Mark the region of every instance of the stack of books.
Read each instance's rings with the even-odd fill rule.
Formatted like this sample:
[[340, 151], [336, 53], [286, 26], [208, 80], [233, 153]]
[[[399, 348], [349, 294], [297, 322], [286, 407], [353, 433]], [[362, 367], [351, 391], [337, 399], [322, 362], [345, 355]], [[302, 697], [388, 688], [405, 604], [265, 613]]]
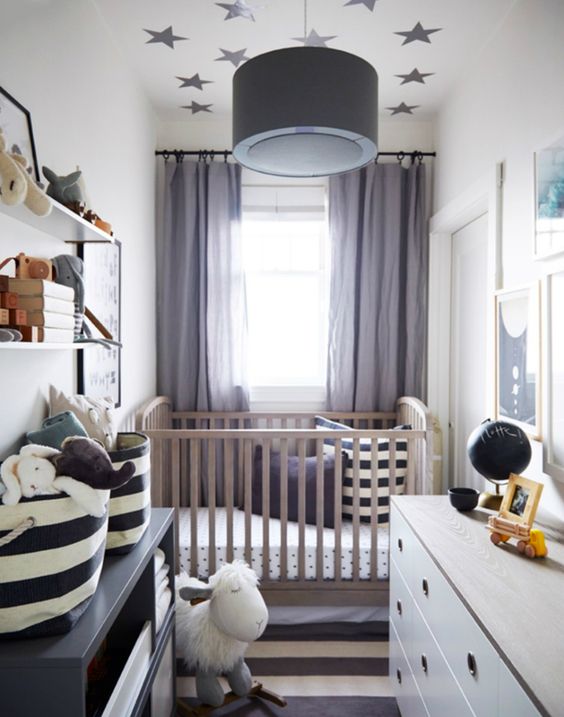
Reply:
[[75, 331], [75, 316], [74, 289], [52, 281], [37, 279], [17, 279], [9, 278], [9, 291], [18, 295], [18, 308], [26, 318], [25, 324], [16, 326], [23, 334], [24, 341], [52, 342], [61, 343], [73, 343]]

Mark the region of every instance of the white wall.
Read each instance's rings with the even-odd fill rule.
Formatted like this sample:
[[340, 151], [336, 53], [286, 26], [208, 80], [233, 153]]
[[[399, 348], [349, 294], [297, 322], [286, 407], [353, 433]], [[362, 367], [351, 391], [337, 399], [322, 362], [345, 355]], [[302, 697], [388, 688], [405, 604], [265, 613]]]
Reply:
[[[506, 21], [467, 74], [461, 78], [445, 103], [437, 119], [436, 138], [437, 159], [435, 165], [435, 211], [439, 210], [491, 170], [497, 161], [504, 161], [503, 222], [502, 252], [504, 288], [516, 287], [541, 276], [544, 266], [532, 260], [533, 222], [533, 152], [564, 131], [564, 94], [562, 90], [564, 73], [564, 3], [560, 0], [518, 0]], [[536, 443], [533, 460], [526, 475], [546, 482], [542, 504], [564, 520], [564, 487], [542, 475], [540, 445]]]
[[[115, 234], [122, 242], [122, 408], [119, 413], [122, 424], [137, 405], [155, 392], [154, 243], [154, 150], [156, 142], [156, 124], [152, 110], [119, 52], [111, 41], [91, 0], [3, 0], [0, 45], [1, 85], [31, 111], [39, 162], [64, 175], [80, 164], [93, 210], [113, 223]], [[44, 398], [50, 381], [69, 392], [76, 391], [75, 352], [49, 351], [0, 351], [0, 456], [12, 449], [26, 430], [37, 426], [46, 409]], [[50, 257], [60, 253], [70, 253], [72, 248], [11, 220], [0, 212], [0, 245], [2, 258], [23, 250], [32, 255]]]

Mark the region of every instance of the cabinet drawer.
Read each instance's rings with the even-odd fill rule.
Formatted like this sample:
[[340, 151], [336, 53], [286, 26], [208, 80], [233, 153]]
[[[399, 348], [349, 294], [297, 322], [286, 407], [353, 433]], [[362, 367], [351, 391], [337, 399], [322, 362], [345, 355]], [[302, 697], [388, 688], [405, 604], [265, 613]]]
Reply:
[[103, 712], [101, 717], [129, 717], [132, 711], [144, 680], [149, 666], [152, 648], [151, 623], [149, 620], [144, 626], [130, 654]]
[[394, 559], [398, 568], [405, 579], [411, 572], [412, 559], [411, 556], [414, 543], [416, 539], [412, 531], [397, 509], [392, 505], [391, 511], [390, 540], [390, 557]]
[[423, 701], [416, 685], [408, 663], [400, 643], [397, 633], [392, 623], [390, 627], [390, 654], [389, 661], [390, 679], [393, 689], [402, 717], [428, 717], [428, 713], [424, 705]]
[[500, 660], [499, 673], [499, 700], [498, 713], [499, 717], [503, 717], [506, 715], [511, 715], [511, 717], [540, 717], [540, 714], [513, 675], [504, 663]]
[[418, 609], [414, 608], [412, 618], [413, 643], [412, 650], [413, 658], [411, 664], [416, 683], [431, 717], [444, 717], [449, 714], [458, 717], [473, 717], [474, 714], [456, 681]]
[[394, 625], [400, 640], [408, 657], [410, 656], [412, 639], [411, 630], [411, 617], [414, 606], [413, 599], [404, 580], [401, 575], [393, 559], [390, 559], [390, 604], [389, 608], [390, 620]]

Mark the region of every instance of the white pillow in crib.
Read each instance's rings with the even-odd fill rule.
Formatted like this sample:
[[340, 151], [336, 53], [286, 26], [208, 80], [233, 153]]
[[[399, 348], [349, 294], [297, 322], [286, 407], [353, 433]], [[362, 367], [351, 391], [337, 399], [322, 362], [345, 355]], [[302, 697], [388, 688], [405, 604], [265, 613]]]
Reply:
[[96, 398], [80, 395], [68, 395], [51, 385], [49, 394], [50, 404], [50, 416], [66, 411], [72, 411], [84, 427], [89, 437], [98, 439], [108, 451], [116, 449], [117, 429], [115, 421], [114, 404], [112, 398]]

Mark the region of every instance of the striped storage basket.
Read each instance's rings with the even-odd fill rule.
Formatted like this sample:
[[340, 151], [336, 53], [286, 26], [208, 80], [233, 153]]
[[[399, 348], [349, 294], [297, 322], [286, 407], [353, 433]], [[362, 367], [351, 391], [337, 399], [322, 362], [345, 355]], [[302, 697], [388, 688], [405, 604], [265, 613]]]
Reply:
[[127, 461], [133, 461], [136, 469], [133, 477], [121, 488], [111, 491], [109, 507], [109, 524], [106, 551], [110, 554], [124, 554], [129, 552], [142, 537], [150, 522], [151, 498], [150, 473], [150, 443], [148, 437], [141, 433], [119, 433], [117, 437], [117, 449], [109, 453], [114, 468], [118, 469]]
[[61, 634], [69, 631], [85, 611], [97, 587], [103, 562], [108, 522], [107, 511], [101, 519], [89, 516], [66, 494], [34, 497], [30, 499], [22, 498], [16, 506], [0, 506], [0, 638], [23, 638]]

